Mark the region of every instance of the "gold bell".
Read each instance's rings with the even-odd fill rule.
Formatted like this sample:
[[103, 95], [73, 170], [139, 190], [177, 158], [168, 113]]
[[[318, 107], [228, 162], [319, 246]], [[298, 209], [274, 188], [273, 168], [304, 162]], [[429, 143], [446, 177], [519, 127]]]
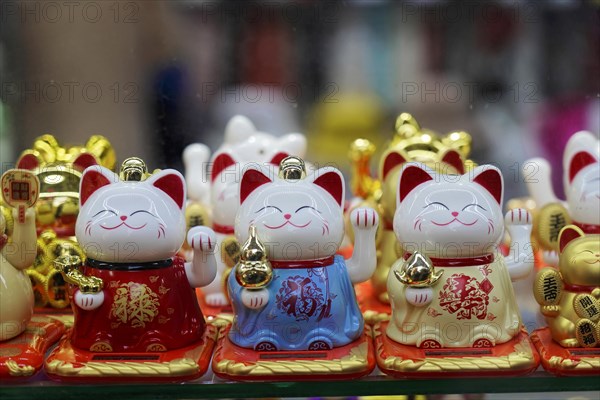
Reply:
[[304, 161], [301, 158], [293, 156], [289, 156], [280, 161], [279, 172], [279, 178], [287, 180], [295, 180], [304, 179], [306, 176], [306, 170]]
[[238, 283], [242, 286], [249, 289], [258, 289], [267, 286], [272, 279], [273, 273], [271, 265], [267, 257], [266, 248], [259, 239], [257, 235], [256, 227], [252, 224], [249, 229], [249, 237], [242, 247], [241, 252], [240, 259], [235, 268], [235, 276]]
[[123, 181], [142, 181], [146, 179], [148, 175], [148, 170], [146, 165], [144, 161], [137, 157], [130, 157], [123, 161], [120, 171], [120, 179]]
[[443, 274], [444, 270], [435, 271], [435, 268], [430, 258], [426, 255], [416, 252], [415, 252], [404, 262], [400, 271], [395, 270], [394, 273], [396, 278], [405, 285], [418, 288], [423, 287], [429, 287], [435, 284]]

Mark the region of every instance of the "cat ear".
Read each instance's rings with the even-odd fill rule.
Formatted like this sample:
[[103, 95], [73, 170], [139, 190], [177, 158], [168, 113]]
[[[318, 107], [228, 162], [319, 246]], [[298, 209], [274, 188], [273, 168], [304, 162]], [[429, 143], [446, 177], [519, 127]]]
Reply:
[[212, 163], [211, 176], [211, 182], [213, 182], [222, 171], [226, 168], [230, 166], [235, 164], [235, 161], [231, 155], [227, 152], [222, 152], [224, 153], [218, 154]]
[[282, 160], [289, 156], [289, 154], [284, 152], [278, 152], [273, 156], [269, 162], [274, 165], [277, 166], [279, 166]]
[[88, 153], [83, 153], [78, 156], [77, 157], [72, 163], [74, 168], [80, 171], [84, 171], [87, 168], [94, 165], [98, 165], [96, 159], [92, 154]]
[[400, 173], [397, 200], [397, 207], [403, 201], [410, 192], [423, 183], [433, 180], [432, 171], [424, 165], [419, 163], [409, 163], [404, 165]]
[[483, 165], [474, 169], [473, 172], [474, 177], [472, 181], [478, 184], [488, 191], [500, 206], [502, 204], [503, 194], [503, 180], [502, 175], [499, 169], [490, 165]]
[[583, 169], [588, 166], [599, 162], [597, 158], [589, 152], [585, 151], [578, 151], [571, 159], [569, 165], [568, 173], [569, 179], [569, 183], [571, 183], [577, 174]]
[[178, 171], [171, 169], [166, 169], [154, 174], [145, 181], [144, 183], [152, 185], [165, 193], [172, 198], [180, 209], [184, 208], [186, 196], [185, 187], [185, 181], [182, 175]]
[[244, 202], [247, 197], [259, 187], [265, 184], [273, 182], [272, 180], [260, 170], [251, 167], [246, 170], [243, 175], [240, 185], [240, 205]]
[[387, 176], [394, 168], [407, 162], [409, 158], [405, 153], [397, 150], [389, 150], [383, 155], [381, 164], [380, 165], [380, 173], [379, 175], [383, 181]]
[[18, 160], [16, 168], [21, 169], [30, 170], [34, 170], [40, 165], [40, 161], [38, 157], [30, 150], [23, 153]]
[[316, 171], [308, 177], [306, 179], [312, 180], [312, 183], [322, 188], [332, 196], [340, 207], [343, 207], [344, 203], [344, 179], [340, 171], [331, 167], [325, 167]]
[[99, 189], [112, 183], [115, 183], [119, 181], [119, 176], [106, 168], [96, 165], [88, 167], [83, 173], [80, 183], [80, 206], [83, 206], [91, 196], [91, 195]]
[[236, 115], [230, 119], [226, 126], [225, 131], [225, 143], [229, 144], [233, 144], [241, 142], [245, 140], [253, 134], [256, 133], [256, 128], [250, 119], [244, 116], [240, 115]]
[[459, 173], [457, 174], [463, 175], [465, 172], [464, 165], [464, 161], [461, 154], [457, 150], [453, 149], [449, 149], [441, 156], [441, 162], [449, 165], [455, 169]]
[[572, 240], [585, 236], [584, 232], [578, 227], [574, 225], [568, 225], [561, 230], [559, 234], [559, 252], [562, 253], [564, 249]]

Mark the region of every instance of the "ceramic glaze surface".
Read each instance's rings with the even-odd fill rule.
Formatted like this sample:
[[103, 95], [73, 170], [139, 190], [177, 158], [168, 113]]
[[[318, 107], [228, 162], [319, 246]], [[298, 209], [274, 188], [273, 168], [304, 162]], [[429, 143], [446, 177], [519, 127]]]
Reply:
[[[388, 291], [392, 306], [392, 318], [386, 334], [395, 341], [408, 345], [442, 347], [488, 346], [506, 342], [517, 334], [521, 323], [519, 312], [514, 295], [511, 280], [527, 275], [533, 266], [532, 250], [530, 245], [531, 217], [525, 210], [512, 210], [504, 219], [502, 213], [503, 181], [499, 170], [491, 166], [481, 166], [464, 175], [439, 175], [424, 165], [410, 162], [401, 171], [394, 226], [395, 233], [407, 254], [418, 252], [430, 257], [436, 270], [444, 269], [443, 276], [429, 287], [424, 288], [412, 287], [401, 283], [396, 276], [405, 261], [402, 257], [394, 265], [388, 279]], [[515, 247], [507, 262], [497, 251], [496, 247], [504, 233], [505, 218]]]
[[374, 270], [376, 261], [375, 240], [378, 218], [374, 209], [356, 209], [351, 216], [356, 237], [354, 253], [348, 261], [335, 255], [342, 240], [344, 232], [343, 212], [344, 182], [341, 173], [333, 168], [322, 168], [302, 179], [285, 179], [273, 176], [273, 170], [253, 168], [245, 172], [240, 187], [241, 206], [236, 219], [236, 236], [242, 244], [248, 237], [248, 226], [253, 225], [266, 248], [273, 270], [273, 279], [266, 288], [255, 290], [246, 289], [239, 284], [232, 273], [229, 278], [228, 285], [235, 318], [229, 337], [234, 344], [259, 350], [310, 350], [329, 349], [345, 345], [357, 339], [362, 334], [364, 321], [357, 304], [352, 284], [368, 279]]
[[7, 238], [4, 234], [5, 220], [0, 212], [0, 248], [1, 252], [0, 257], [0, 341], [8, 340], [20, 334], [26, 327], [33, 313], [34, 297], [30, 280], [23, 270], [31, 265], [34, 261], [36, 244], [35, 219], [35, 209], [27, 209], [24, 224], [18, 221], [17, 213], [13, 211], [14, 226], [12, 243], [7, 243]]
[[185, 183], [181, 174], [173, 170], [164, 170], [153, 175], [144, 181], [121, 181], [117, 175], [102, 167], [90, 167], [84, 172], [81, 182], [80, 211], [76, 226], [77, 238], [88, 259], [82, 270], [83, 276], [100, 278], [104, 288], [97, 293], [88, 293], [76, 288], [73, 293], [75, 321], [72, 338], [73, 345], [84, 350], [126, 352], [165, 351], [185, 346], [200, 339], [204, 331], [204, 319], [196, 300], [193, 287], [209, 284], [215, 276], [214, 247], [215, 233], [204, 227], [194, 227], [188, 234], [188, 242], [194, 252], [193, 262], [187, 263], [175, 256], [185, 237], [184, 203], [185, 199]]

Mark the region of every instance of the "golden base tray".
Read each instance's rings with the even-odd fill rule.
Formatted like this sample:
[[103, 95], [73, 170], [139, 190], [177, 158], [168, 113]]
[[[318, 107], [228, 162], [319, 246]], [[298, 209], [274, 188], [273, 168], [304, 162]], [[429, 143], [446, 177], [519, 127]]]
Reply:
[[491, 347], [473, 348], [443, 348], [429, 349], [399, 344], [389, 338], [385, 333], [388, 322], [381, 322], [374, 327], [376, 357], [378, 366], [384, 373], [396, 377], [406, 378], [459, 377], [484, 376], [488, 377], [501, 376], [513, 376], [524, 375], [534, 371], [539, 365], [539, 356], [524, 329], [511, 341]]

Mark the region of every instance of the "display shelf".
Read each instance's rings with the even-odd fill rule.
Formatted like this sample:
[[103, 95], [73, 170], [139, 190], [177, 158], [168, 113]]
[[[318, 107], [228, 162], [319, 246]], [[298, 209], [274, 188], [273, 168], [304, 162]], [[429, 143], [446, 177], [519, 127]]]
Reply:
[[463, 393], [500, 393], [582, 391], [600, 391], [600, 381], [599, 376], [559, 378], [539, 370], [530, 376], [510, 378], [494, 378], [399, 380], [383, 376], [370, 376], [359, 380], [341, 381], [262, 383], [261, 382], [245, 383], [221, 381], [211, 376], [187, 383], [178, 384], [60, 384], [41, 379], [31, 382], [19, 384], [11, 384], [3, 383], [0, 389], [1, 400], [24, 399], [63, 400], [89, 398], [107, 398], [111, 400], [128, 399], [173, 399], [286, 397], [386, 395], [393, 395]]

